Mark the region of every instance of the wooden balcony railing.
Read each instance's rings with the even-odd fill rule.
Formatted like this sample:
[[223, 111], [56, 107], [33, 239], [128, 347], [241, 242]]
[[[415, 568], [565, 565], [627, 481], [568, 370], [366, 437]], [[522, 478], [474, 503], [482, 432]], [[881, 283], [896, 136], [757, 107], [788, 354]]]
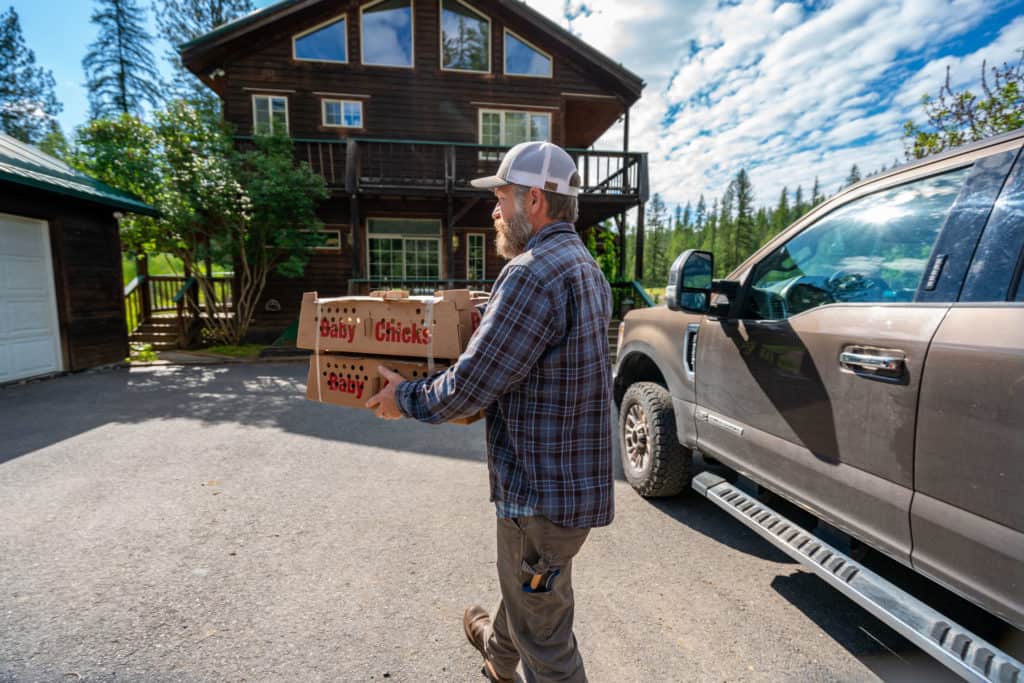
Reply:
[[[329, 188], [352, 194], [369, 191], [476, 191], [469, 183], [473, 178], [494, 174], [507, 147], [451, 142], [409, 140], [353, 138], [338, 140], [322, 140], [294, 138], [295, 158], [309, 164], [313, 171], [323, 176]], [[645, 202], [649, 197], [649, 183], [646, 153], [569, 149], [577, 165], [583, 181], [582, 194]], [[239, 138], [239, 145], [252, 145], [251, 138]]]

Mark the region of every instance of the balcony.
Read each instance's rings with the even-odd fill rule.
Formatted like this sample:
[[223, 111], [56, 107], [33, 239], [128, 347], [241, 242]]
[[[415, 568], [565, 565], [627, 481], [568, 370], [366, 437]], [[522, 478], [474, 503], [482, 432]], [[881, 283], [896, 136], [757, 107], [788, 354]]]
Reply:
[[[471, 187], [470, 179], [494, 174], [507, 147], [451, 142], [354, 138], [342, 140], [319, 140], [296, 138], [293, 142], [297, 159], [308, 163], [313, 170], [323, 176], [329, 189], [350, 195], [402, 193], [424, 195], [485, 195], [489, 193]], [[646, 153], [568, 149], [578, 167], [583, 183], [581, 194], [583, 200], [596, 199], [632, 207], [648, 200], [649, 192], [647, 157]], [[242, 146], [251, 145], [251, 138], [238, 138]]]

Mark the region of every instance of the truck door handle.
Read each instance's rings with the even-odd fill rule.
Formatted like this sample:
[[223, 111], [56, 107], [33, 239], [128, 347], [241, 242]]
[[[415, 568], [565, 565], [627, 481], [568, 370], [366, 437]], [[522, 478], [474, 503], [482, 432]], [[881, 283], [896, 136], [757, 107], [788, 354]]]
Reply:
[[904, 368], [905, 356], [902, 352], [887, 350], [879, 350], [872, 352], [863, 348], [858, 348], [854, 350], [843, 350], [840, 355], [840, 365], [847, 369], [874, 372], [880, 371], [890, 373], [902, 372]]

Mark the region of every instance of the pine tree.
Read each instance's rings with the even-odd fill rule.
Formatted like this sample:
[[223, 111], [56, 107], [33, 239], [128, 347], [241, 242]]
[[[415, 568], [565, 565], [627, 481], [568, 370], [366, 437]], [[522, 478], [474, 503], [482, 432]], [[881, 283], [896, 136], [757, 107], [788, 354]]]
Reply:
[[668, 210], [659, 194], [655, 193], [647, 207], [645, 226], [645, 266], [644, 281], [651, 283], [661, 283], [667, 279], [668, 270], [671, 264], [669, 223]]
[[850, 172], [846, 180], [846, 186], [850, 186], [858, 182], [863, 178], [857, 164], [853, 164], [851, 168]]
[[690, 202], [687, 202], [682, 214], [682, 224], [685, 229], [690, 230], [693, 228], [692, 222], [692, 207]]
[[0, 15], [0, 131], [28, 143], [37, 143], [56, 128], [56, 117], [64, 108], [55, 95], [55, 79], [50, 71], [37, 66], [34, 52], [25, 45], [18, 15], [12, 6], [8, 11]]
[[788, 199], [788, 189], [785, 186], [781, 191], [779, 200], [774, 211], [771, 212], [770, 221], [771, 231], [773, 236], [786, 228], [790, 222], [790, 209]]
[[136, 4], [138, 0], [97, 0], [99, 5], [92, 15], [91, 22], [99, 27], [98, 39], [89, 46], [89, 51], [81, 63], [88, 79], [86, 85], [89, 92], [90, 114], [91, 118], [101, 118], [125, 114], [142, 115], [145, 102], [154, 107], [162, 100], [158, 85], [160, 80], [150, 48], [152, 38], [145, 29], [145, 10]]
[[797, 186], [794, 198], [794, 204], [792, 212], [791, 221], [792, 222], [800, 218], [807, 212], [808, 208], [804, 200], [802, 186]]
[[772, 237], [767, 208], [760, 207], [755, 215], [754, 224], [754, 231], [756, 236], [757, 242], [756, 246], [759, 247], [764, 244]]
[[164, 55], [173, 68], [173, 80], [165, 89], [176, 97], [197, 103], [219, 106], [219, 100], [216, 95], [182, 64], [177, 47], [209, 32], [219, 26], [252, 12], [254, 8], [251, 0], [154, 0], [153, 6], [159, 35], [172, 46]]
[[817, 176], [815, 176], [814, 182], [812, 190], [811, 205], [812, 209], [815, 205], [816, 206], [822, 202], [824, 198], [820, 195], [820, 187], [819, 180]]
[[759, 244], [758, 238], [755, 232], [753, 202], [753, 188], [746, 170], [741, 168], [734, 181], [735, 185], [736, 208], [735, 231], [735, 242], [737, 255], [732, 267], [734, 268], [755, 250]]
[[705, 199], [703, 194], [701, 194], [697, 203], [695, 213], [694, 225], [697, 230], [701, 231], [704, 229], [707, 216], [707, 209]]

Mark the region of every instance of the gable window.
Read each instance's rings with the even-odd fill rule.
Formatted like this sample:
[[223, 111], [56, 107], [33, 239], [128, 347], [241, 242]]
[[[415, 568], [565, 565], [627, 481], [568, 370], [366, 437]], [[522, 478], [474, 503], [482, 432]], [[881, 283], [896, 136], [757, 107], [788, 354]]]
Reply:
[[441, 260], [441, 221], [432, 219], [369, 218], [367, 222], [369, 267], [370, 278], [376, 280], [440, 280]]
[[362, 63], [369, 65], [413, 68], [413, 23], [412, 0], [381, 0], [361, 8], [361, 31]]
[[441, 61], [442, 69], [485, 73], [490, 72], [490, 20], [459, 0], [440, 0], [441, 12]]
[[510, 75], [551, 78], [553, 74], [553, 57], [506, 29], [504, 36], [504, 73]]
[[467, 279], [472, 280], [483, 280], [485, 277], [485, 235], [478, 233], [471, 233], [467, 235]]
[[296, 60], [347, 63], [348, 59], [347, 50], [347, 20], [345, 16], [320, 25], [293, 38], [293, 55]]
[[323, 112], [323, 126], [330, 127], [363, 128], [363, 110], [361, 101], [324, 99], [322, 104]]
[[282, 96], [253, 95], [253, 130], [256, 135], [270, 135], [275, 134], [288, 135], [288, 107], [287, 98]]

